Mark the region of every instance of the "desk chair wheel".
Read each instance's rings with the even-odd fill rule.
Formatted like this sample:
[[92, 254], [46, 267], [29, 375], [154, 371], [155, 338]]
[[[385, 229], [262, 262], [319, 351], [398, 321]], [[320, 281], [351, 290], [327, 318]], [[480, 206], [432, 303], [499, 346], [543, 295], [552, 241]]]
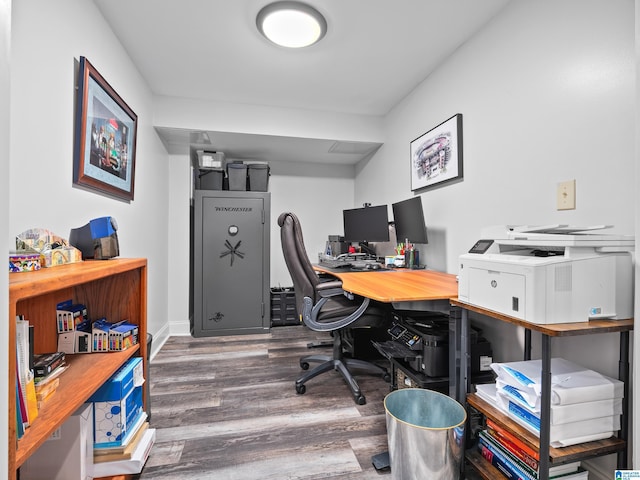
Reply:
[[361, 405], [365, 405], [366, 403], [366, 399], [364, 395], [360, 394], [354, 396], [354, 401], [355, 399], [356, 404]]
[[383, 374], [383, 380], [388, 383], [392, 382], [391, 381], [391, 376], [388, 371]]
[[306, 370], [310, 369], [309, 368], [309, 363], [307, 362], [301, 361], [300, 364], [301, 369]]
[[296, 393], [301, 395], [305, 393], [306, 391], [306, 387], [304, 384], [300, 385], [296, 384]]

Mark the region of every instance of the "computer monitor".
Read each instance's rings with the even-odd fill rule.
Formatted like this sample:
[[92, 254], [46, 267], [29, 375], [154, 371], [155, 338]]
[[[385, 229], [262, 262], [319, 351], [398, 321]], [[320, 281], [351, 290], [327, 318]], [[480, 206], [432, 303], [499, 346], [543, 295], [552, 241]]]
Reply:
[[344, 232], [344, 241], [352, 243], [356, 242], [362, 247], [367, 247], [369, 242], [384, 242], [389, 241], [388, 214], [388, 210], [387, 205], [382, 205], [343, 210]]
[[410, 199], [392, 204], [393, 213], [397, 242], [404, 242], [407, 240], [412, 244], [428, 244], [427, 232], [421, 198], [419, 195]]

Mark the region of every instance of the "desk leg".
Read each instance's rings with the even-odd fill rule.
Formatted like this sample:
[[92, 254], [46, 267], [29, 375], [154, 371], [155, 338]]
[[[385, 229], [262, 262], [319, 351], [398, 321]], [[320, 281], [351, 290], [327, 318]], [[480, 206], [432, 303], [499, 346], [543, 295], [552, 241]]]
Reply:
[[457, 307], [452, 307], [449, 316], [449, 395], [460, 403], [461, 405], [466, 406], [466, 395], [470, 388], [470, 359], [469, 352], [470, 344], [468, 311]]
[[525, 328], [524, 333], [524, 361], [528, 361], [531, 360], [531, 347], [532, 343], [531, 336], [531, 329]]
[[550, 423], [551, 397], [551, 339], [548, 335], [542, 334], [542, 357], [541, 380], [541, 410], [540, 421], [539, 470], [539, 480], [548, 480], [549, 476], [548, 470], [549, 466]]
[[620, 332], [619, 363], [619, 367], [618, 378], [624, 383], [624, 389], [622, 405], [621, 428], [618, 437], [626, 442], [624, 450], [618, 452], [617, 459], [617, 469], [627, 469], [628, 453], [629, 428], [628, 424], [629, 420], [629, 383], [630, 379], [629, 360], [629, 332]]

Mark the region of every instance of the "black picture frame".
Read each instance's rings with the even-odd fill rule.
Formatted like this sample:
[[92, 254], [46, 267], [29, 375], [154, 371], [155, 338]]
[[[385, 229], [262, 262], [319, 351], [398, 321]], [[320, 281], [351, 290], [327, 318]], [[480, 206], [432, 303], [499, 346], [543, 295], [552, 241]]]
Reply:
[[137, 116], [133, 111], [86, 58], [80, 56], [79, 63], [75, 120], [75, 140], [73, 174], [73, 184], [131, 202], [134, 198], [136, 154]]
[[410, 157], [411, 191], [421, 190], [443, 185], [463, 178], [462, 114], [456, 114], [410, 142]]

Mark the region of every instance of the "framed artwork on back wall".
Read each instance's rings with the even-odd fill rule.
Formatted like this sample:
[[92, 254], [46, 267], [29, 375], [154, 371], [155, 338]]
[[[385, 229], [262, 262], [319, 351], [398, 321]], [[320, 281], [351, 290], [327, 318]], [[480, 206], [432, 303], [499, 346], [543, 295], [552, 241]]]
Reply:
[[412, 141], [410, 147], [411, 190], [414, 191], [442, 185], [441, 184], [463, 179], [462, 118], [462, 114], [456, 114]]

